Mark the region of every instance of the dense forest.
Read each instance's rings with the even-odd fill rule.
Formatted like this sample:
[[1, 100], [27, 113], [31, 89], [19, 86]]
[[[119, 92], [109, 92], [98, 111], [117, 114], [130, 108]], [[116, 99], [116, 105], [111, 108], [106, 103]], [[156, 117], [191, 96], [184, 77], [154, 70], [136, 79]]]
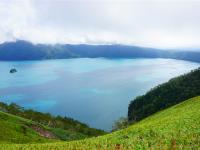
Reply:
[[105, 134], [105, 132], [104, 131], [93, 128], [91, 128], [87, 125], [85, 124], [68, 117], [56, 116], [52, 116], [52, 115], [48, 113], [44, 113], [32, 110], [33, 109], [25, 109], [14, 103], [8, 104], [1, 102], [0, 103], [0, 111], [1, 111], [15, 115], [28, 119], [29, 119], [42, 125], [44, 125], [53, 128], [58, 128], [70, 131], [72, 131], [86, 135], [90, 137]]
[[136, 97], [129, 105], [128, 112], [128, 118], [129, 122], [133, 122], [138, 121], [159, 111], [179, 103], [190, 98], [200, 95], [200, 68], [199, 68], [195, 70], [194, 70], [187, 74], [182, 75], [178, 77], [174, 78], [163, 84], [159, 85], [156, 87], [152, 89], [144, 95]]
[[77, 58], [96, 58], [100, 57], [109, 58], [168, 58], [186, 60], [197, 62], [200, 62], [200, 52], [196, 51], [178, 50], [180, 51], [172, 50], [163, 50], [152, 48], [133, 46], [115, 44], [111, 45], [95, 45], [79, 44], [75, 45], [71, 44], [57, 44], [53, 45], [43, 44], [35, 44], [25, 41], [19, 40], [15, 42], [7, 42], [0, 44], [0, 60], [18, 60], [16, 61], [25, 60], [33, 60], [54, 59]]

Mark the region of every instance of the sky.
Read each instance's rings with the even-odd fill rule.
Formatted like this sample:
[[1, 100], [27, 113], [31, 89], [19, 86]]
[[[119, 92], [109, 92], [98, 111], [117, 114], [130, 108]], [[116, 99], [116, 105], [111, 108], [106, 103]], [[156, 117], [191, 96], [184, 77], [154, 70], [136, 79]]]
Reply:
[[89, 44], [117, 44], [136, 45], [159, 48], [200, 48], [200, 0], [0, 0], [0, 44], [6, 41], [25, 40], [35, 43], [43, 43], [52, 44], [59, 43], [80, 44], [84, 43]]

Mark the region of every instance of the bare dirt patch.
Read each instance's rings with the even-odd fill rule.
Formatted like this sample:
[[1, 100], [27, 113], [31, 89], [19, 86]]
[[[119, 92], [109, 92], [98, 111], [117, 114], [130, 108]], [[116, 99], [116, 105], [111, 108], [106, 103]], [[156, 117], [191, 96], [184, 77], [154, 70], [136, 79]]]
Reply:
[[57, 139], [57, 137], [51, 132], [45, 129], [44, 128], [37, 125], [32, 125], [31, 128], [37, 132], [40, 134], [38, 135], [40, 135], [47, 138], [53, 139]]

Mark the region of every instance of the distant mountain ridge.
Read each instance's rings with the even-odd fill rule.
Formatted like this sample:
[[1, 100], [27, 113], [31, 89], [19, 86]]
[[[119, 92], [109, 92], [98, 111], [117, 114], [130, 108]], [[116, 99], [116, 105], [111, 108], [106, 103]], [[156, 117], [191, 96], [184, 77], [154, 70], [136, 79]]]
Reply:
[[35, 60], [54, 59], [77, 58], [96, 58], [100, 57], [111, 58], [168, 58], [185, 60], [197, 62], [200, 62], [200, 52], [196, 51], [197, 52], [185, 51], [179, 51], [161, 50], [152, 48], [140, 47], [136, 46], [118, 45], [95, 45], [79, 44], [75, 45], [71, 44], [57, 44], [53, 45], [41, 44], [33, 44], [29, 42], [20, 40], [19, 40], [15, 42], [7, 42], [0, 44], [0, 60]]

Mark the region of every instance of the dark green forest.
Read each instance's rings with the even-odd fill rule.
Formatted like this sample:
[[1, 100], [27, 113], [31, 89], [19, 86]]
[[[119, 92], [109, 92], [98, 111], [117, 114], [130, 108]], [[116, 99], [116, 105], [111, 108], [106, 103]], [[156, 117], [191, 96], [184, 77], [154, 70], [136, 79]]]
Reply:
[[136, 97], [133, 101], [130, 102], [128, 109], [128, 118], [129, 122], [133, 122], [138, 121], [155, 113], [159, 111], [179, 103], [190, 98], [200, 95], [200, 68], [194, 70], [187, 74], [182, 75], [178, 77], [174, 78], [163, 84], [159, 85], [152, 89], [144, 95]]
[[30, 109], [25, 109], [22, 107], [14, 103], [8, 104], [1, 102], [0, 103], [0, 111], [1, 111], [15, 115], [28, 119], [29, 119], [42, 125], [44, 125], [53, 128], [59, 128], [64, 130], [71, 131], [85, 135], [89, 137], [101, 135], [106, 133], [104, 131], [93, 128], [91, 128], [87, 125], [71, 118], [67, 117], [58, 116], [54, 116], [49, 113], [44, 113], [40, 112]]

